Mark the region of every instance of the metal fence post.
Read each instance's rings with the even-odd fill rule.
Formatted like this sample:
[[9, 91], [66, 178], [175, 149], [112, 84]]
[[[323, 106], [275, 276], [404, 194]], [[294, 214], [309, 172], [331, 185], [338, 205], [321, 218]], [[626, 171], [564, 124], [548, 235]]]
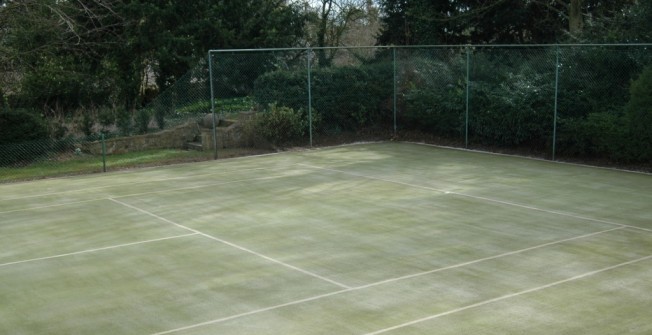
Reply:
[[209, 72], [209, 78], [210, 96], [210, 100], [212, 119], [212, 132], [214, 152], [214, 159], [218, 159], [217, 138], [216, 127], [217, 125], [215, 113], [215, 102], [213, 88], [213, 80], [212, 55], [211, 51], [208, 52]]
[[560, 59], [559, 61], [560, 55], [560, 50], [559, 45], [556, 45], [556, 51], [555, 74], [555, 86], [554, 103], [553, 126], [552, 150], [552, 160], [555, 160], [556, 156], [556, 147], [557, 125], [558, 105], [559, 77]]
[[103, 172], [106, 172], [106, 149], [105, 138], [104, 133], [101, 133], [101, 140], [102, 156], [103, 168]]
[[396, 136], [397, 130], [397, 68], [396, 51], [396, 47], [392, 45], [393, 69], [393, 130], [394, 136]]
[[467, 45], [466, 50], [466, 81], [465, 104], [465, 147], [468, 148], [468, 144], [469, 120], [470, 96], [470, 49]]
[[308, 106], [309, 128], [309, 144], [311, 148], [313, 146], [313, 142], [312, 111], [312, 105], [311, 82], [311, 63], [312, 49], [308, 47], [307, 52], [307, 80]]

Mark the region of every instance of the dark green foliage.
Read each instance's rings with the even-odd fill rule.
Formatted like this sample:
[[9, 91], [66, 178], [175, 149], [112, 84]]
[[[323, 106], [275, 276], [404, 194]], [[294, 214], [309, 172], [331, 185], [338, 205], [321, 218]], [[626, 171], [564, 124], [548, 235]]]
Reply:
[[44, 154], [47, 150], [47, 146], [42, 145], [49, 143], [47, 127], [41, 116], [33, 112], [18, 110], [8, 111], [0, 112], [0, 166], [6, 166], [22, 162], [28, 162], [35, 159]]
[[[311, 93], [313, 98], [312, 106], [322, 114], [323, 126], [325, 131], [344, 130], [357, 130], [362, 128], [390, 122], [391, 118], [391, 110], [387, 109], [388, 103], [392, 97], [392, 87], [393, 75], [391, 63], [380, 63], [382, 64], [363, 65], [356, 67], [335, 67], [315, 69], [312, 73]], [[285, 106], [295, 109], [308, 108], [307, 73], [303, 71], [276, 71], [265, 74], [258, 78], [255, 85], [254, 96], [257, 103], [263, 105], [274, 103], [280, 106]]]
[[116, 119], [116, 125], [121, 135], [126, 136], [131, 134], [133, 130], [133, 124], [132, 113], [125, 109], [120, 109], [117, 114]]
[[281, 70], [266, 73], [260, 76], [255, 82], [253, 94], [255, 102], [261, 106], [267, 106], [274, 103], [294, 109], [308, 108], [308, 92], [307, 71], [297, 71]]
[[43, 139], [48, 137], [48, 129], [42, 117], [35, 112], [19, 110], [18, 110], [0, 112], [0, 144], [18, 143], [20, 142], [34, 140]]
[[508, 73], [506, 77], [498, 77], [496, 81], [486, 82], [473, 82], [472, 98], [471, 102], [473, 111], [470, 115], [469, 127], [470, 136], [486, 144], [502, 146], [515, 146], [527, 144], [532, 148], [541, 149], [545, 146], [548, 139], [552, 137], [553, 117], [554, 110], [553, 105], [554, 100], [553, 85], [547, 76], [526, 71], [518, 73]]
[[425, 50], [421, 50], [417, 52], [412, 52], [407, 59], [402, 60], [399, 72], [399, 97], [401, 104], [401, 109], [399, 123], [402, 129], [414, 129], [441, 136], [458, 136], [464, 132], [465, 93], [464, 58], [458, 54], [454, 54], [448, 57], [440, 52], [430, 53]]
[[[309, 115], [302, 109], [293, 109], [285, 106], [279, 107], [274, 104], [270, 104], [266, 110], [258, 114], [256, 121], [257, 123], [257, 132], [261, 135], [268, 141], [279, 146], [298, 142], [303, 140], [304, 144], [308, 138], [310, 124], [309, 121]], [[313, 111], [312, 119], [314, 127], [319, 121], [319, 116]]]
[[149, 126], [151, 115], [149, 110], [143, 108], [136, 112], [136, 116], [135, 120], [136, 130], [138, 134], [143, 134], [147, 133]]
[[629, 133], [623, 118], [619, 113], [611, 112], [599, 112], [590, 114], [586, 118], [566, 119], [560, 120], [560, 131], [558, 139], [558, 144], [560, 153], [567, 156], [590, 157], [598, 157], [620, 161], [631, 161], [632, 149], [629, 144]]
[[636, 158], [642, 160], [652, 160], [652, 65], [648, 65], [631, 85], [630, 90], [630, 100], [626, 106], [627, 122], [633, 139], [632, 144], [638, 153]]
[[92, 135], [93, 133], [93, 128], [95, 121], [93, 113], [90, 111], [86, 111], [81, 114], [81, 115], [78, 121], [77, 126], [80, 131], [86, 136], [88, 137]]
[[583, 118], [592, 113], [613, 111], [622, 108], [627, 102], [629, 95], [629, 87], [632, 77], [641, 70], [638, 61], [645, 49], [624, 49], [600, 47], [583, 47], [579, 48], [564, 48], [560, 52], [559, 113], [561, 118]]
[[106, 107], [102, 108], [98, 111], [98, 120], [101, 126], [102, 126], [102, 130], [100, 130], [104, 133], [107, 133], [109, 128], [110, 127], [115, 124], [116, 118], [116, 114], [114, 109]]

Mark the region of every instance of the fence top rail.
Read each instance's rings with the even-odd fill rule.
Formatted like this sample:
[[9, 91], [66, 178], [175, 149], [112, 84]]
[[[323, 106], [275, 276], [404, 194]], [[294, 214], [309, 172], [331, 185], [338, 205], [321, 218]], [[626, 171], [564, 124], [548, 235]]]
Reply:
[[587, 43], [585, 44], [578, 43], [574, 44], [468, 44], [446, 45], [400, 45], [378, 46], [352, 46], [308, 47], [269, 48], [228, 49], [212, 49], [208, 51], [209, 54], [214, 53], [245, 52], [261, 52], [284, 51], [328, 50], [331, 49], [384, 49], [401, 48], [405, 49], [416, 48], [548, 48], [589, 47], [652, 47], [652, 43]]

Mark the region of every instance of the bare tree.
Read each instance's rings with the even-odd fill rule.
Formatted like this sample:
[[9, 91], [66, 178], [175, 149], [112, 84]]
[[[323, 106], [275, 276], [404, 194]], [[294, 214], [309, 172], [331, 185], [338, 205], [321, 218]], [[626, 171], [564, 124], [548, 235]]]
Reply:
[[[307, 41], [308, 45], [320, 48], [334, 46], [342, 46], [347, 32], [355, 26], [370, 20], [369, 9], [372, 8], [372, 2], [368, 0], [313, 0], [303, 2], [304, 7], [308, 13], [309, 22], [307, 34]], [[319, 66], [328, 66], [332, 63], [337, 51], [334, 49], [316, 49]]]

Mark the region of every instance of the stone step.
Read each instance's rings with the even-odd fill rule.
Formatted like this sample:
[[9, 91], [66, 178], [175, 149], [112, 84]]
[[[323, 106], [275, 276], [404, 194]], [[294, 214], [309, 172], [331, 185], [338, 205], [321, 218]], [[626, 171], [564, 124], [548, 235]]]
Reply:
[[202, 143], [200, 142], [187, 142], [186, 144], [188, 149], [191, 150], [195, 150], [202, 151], [203, 149]]

